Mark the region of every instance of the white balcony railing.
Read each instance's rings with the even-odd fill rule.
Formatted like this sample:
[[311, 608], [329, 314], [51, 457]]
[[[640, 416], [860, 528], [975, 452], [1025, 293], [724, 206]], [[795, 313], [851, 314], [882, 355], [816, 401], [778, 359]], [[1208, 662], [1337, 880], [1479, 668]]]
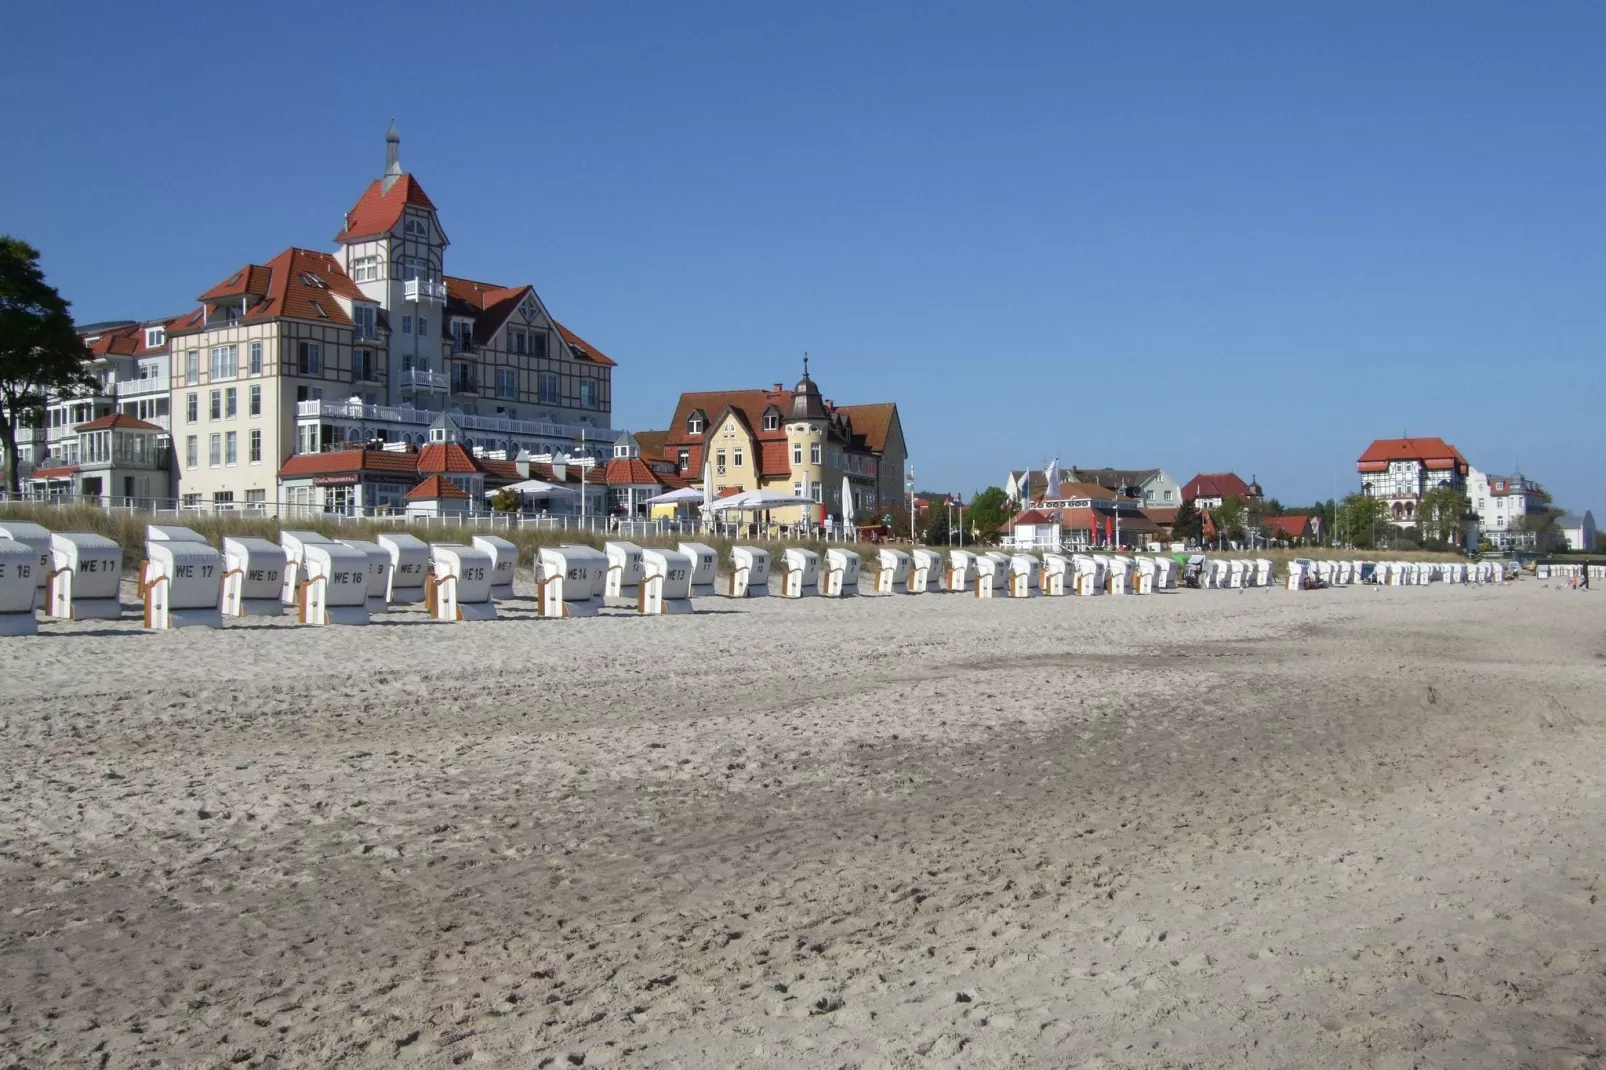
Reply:
[[[327, 400], [309, 400], [297, 403], [297, 418], [303, 420], [341, 420], [373, 426], [388, 424], [409, 427], [428, 427], [441, 415], [440, 411], [407, 407], [379, 406]], [[465, 430], [554, 439], [571, 442], [584, 430], [590, 444], [601, 445], [612, 443], [622, 432], [587, 425], [518, 420], [453, 412], [451, 417]]]
[[130, 379], [119, 381], [116, 385], [116, 395], [119, 399], [168, 393], [170, 389], [170, 379], [164, 375], [140, 379]]
[[447, 295], [444, 282], [426, 279], [413, 279], [404, 281], [404, 299], [408, 301], [419, 302], [443, 303]]
[[450, 378], [446, 373], [414, 370], [404, 370], [401, 374], [401, 380], [400, 385], [404, 388], [422, 389], [445, 392], [450, 384]]

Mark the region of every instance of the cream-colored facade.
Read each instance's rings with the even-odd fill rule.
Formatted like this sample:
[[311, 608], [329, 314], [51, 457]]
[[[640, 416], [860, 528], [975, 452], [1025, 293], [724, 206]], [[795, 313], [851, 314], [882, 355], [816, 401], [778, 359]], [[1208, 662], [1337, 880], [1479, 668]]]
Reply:
[[194, 332], [174, 335], [171, 415], [181, 503], [191, 506], [262, 506], [278, 502], [278, 470], [297, 447], [297, 402], [347, 391], [353, 379], [352, 328], [282, 318], [244, 325], [223, 318]]
[[422, 446], [436, 417], [449, 412], [462, 430], [462, 445], [507, 456], [586, 453], [605, 460], [618, 433], [610, 429], [612, 361], [555, 322], [532, 286], [501, 287], [445, 275], [447, 239], [433, 204], [399, 164], [399, 139], [391, 128], [385, 176], [373, 182], [346, 217], [335, 254], [289, 249], [267, 265], [249, 265], [201, 297], [202, 307], [173, 331], [171, 417], [180, 501], [189, 506], [283, 505], [278, 470], [291, 455], [356, 446], [376, 440]]
[[[777, 385], [770, 391], [738, 391], [683, 395], [664, 439], [664, 459], [675, 462], [690, 481], [700, 482], [705, 458], [716, 495], [759, 489], [814, 499], [813, 519], [844, 517], [844, 491], [851, 496], [851, 510], [856, 523], [868, 523], [889, 511], [902, 498], [906, 452], [895, 404], [838, 407], [821, 397], [817, 385], [806, 375], [791, 392]], [[803, 519], [803, 508], [771, 510], [770, 519], [789, 523]]]

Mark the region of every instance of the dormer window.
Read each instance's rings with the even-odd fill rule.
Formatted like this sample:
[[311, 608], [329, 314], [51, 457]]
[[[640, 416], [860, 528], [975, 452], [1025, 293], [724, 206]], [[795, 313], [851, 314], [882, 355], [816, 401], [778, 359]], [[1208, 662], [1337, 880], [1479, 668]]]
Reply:
[[165, 328], [161, 327], [147, 328], [145, 332], [145, 344], [146, 348], [157, 348], [165, 345]]
[[701, 435], [703, 431], [705, 424], [704, 414], [699, 411], [695, 411], [688, 417], [687, 424], [687, 433], [691, 435]]
[[778, 411], [772, 408], [765, 412], [762, 418], [762, 429], [765, 431], [775, 431], [780, 429], [780, 415]]

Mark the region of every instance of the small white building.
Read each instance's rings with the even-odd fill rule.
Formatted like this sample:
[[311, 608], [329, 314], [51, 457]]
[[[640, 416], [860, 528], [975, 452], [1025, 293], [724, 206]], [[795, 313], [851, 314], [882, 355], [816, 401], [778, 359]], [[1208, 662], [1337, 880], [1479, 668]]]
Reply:
[[1556, 522], [1558, 530], [1565, 539], [1569, 550], [1589, 552], [1595, 550], [1597, 531], [1592, 511], [1587, 510], [1582, 514], [1568, 514], [1558, 518]]
[[447, 516], [462, 517], [469, 513], [471, 501], [468, 493], [452, 481], [440, 475], [432, 475], [417, 485], [405, 495], [406, 515], [410, 518], [435, 518]]

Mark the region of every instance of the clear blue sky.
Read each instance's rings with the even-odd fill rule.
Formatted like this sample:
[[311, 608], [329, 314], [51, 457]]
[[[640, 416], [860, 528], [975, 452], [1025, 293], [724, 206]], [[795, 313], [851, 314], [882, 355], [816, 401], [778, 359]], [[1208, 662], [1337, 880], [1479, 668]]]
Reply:
[[1175, 476], [1232, 468], [1289, 504], [1355, 488], [1354, 459], [1374, 436], [1443, 435], [1486, 471], [1520, 466], [1571, 509], [1606, 507], [1600, 426], [1606, 312], [1606, 4], [1433, 3], [658, 4], [641, 2], [440, 6], [399, 1], [358, 5], [21, 4], [7, 13], [0, 226], [41, 246], [50, 275], [84, 320], [175, 313], [234, 268], [295, 245], [329, 249], [342, 214], [383, 166], [383, 130], [397, 116], [404, 159], [442, 210], [453, 274], [536, 286], [558, 317], [616, 358], [615, 426], [663, 427], [678, 392], [795, 380], [804, 349], [828, 398], [898, 401], [921, 487], [969, 492], [1058, 453], [1066, 464], [1166, 467]]

